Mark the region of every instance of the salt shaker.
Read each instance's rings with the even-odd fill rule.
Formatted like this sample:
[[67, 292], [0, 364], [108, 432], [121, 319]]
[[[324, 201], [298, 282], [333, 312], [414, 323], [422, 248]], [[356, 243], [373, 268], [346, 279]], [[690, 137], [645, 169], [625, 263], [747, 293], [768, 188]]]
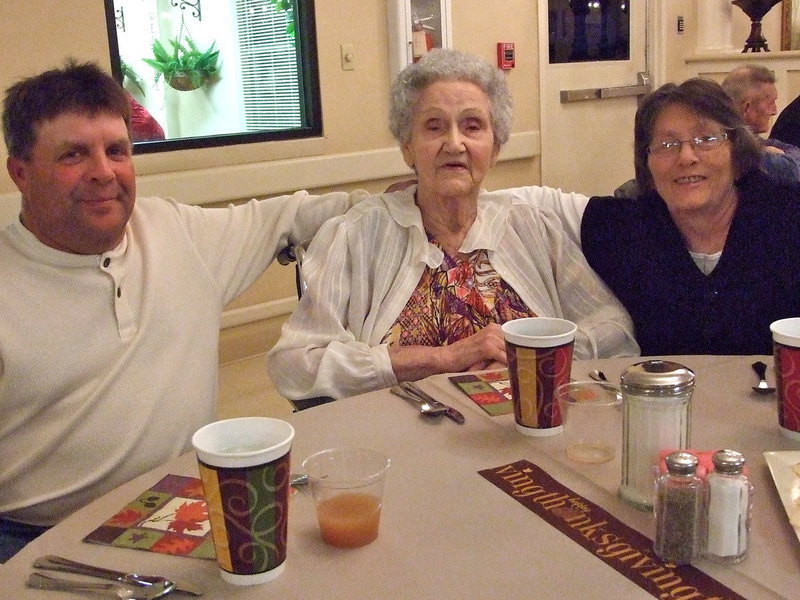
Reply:
[[696, 476], [697, 457], [687, 452], [679, 451], [668, 454], [666, 458], [667, 472], [657, 480], [654, 512], [656, 520], [656, 529], [654, 545], [654, 553], [663, 560], [677, 565], [690, 563], [700, 556], [702, 546], [704, 495], [704, 488], [702, 480]]
[[621, 374], [621, 387], [624, 408], [623, 416], [622, 480], [619, 493], [621, 498], [642, 509], [650, 509], [653, 505], [653, 484], [657, 474], [654, 470], [658, 464], [661, 451], [688, 448], [690, 431], [690, 401], [695, 382], [695, 373], [679, 363], [661, 360], [649, 360], [632, 365]]
[[747, 477], [743, 474], [744, 456], [738, 452], [731, 450], [719, 450], [711, 457], [715, 469], [707, 475], [706, 490], [707, 528], [705, 543], [705, 553], [707, 557], [720, 562], [733, 563], [741, 561], [748, 551], [752, 494], [752, 487]]

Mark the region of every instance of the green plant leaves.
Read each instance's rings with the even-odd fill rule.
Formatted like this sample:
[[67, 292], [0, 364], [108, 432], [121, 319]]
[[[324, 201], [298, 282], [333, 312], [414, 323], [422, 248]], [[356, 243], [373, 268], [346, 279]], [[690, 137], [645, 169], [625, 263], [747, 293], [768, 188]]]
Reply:
[[154, 40], [152, 48], [153, 58], [147, 58], [141, 59], [156, 71], [154, 81], [158, 81], [162, 75], [168, 84], [178, 74], [190, 77], [194, 87], [199, 87], [209, 79], [218, 75], [219, 69], [219, 54], [214, 41], [205, 51], [201, 51], [191, 37], [185, 36], [185, 44], [181, 43], [180, 38], [168, 40], [172, 51], [167, 50], [159, 40]]

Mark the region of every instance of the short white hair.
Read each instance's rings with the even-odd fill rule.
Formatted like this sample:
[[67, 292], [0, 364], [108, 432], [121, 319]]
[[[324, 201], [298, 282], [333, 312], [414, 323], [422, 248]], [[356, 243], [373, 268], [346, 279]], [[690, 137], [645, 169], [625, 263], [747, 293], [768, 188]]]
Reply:
[[390, 131], [401, 145], [408, 143], [411, 137], [413, 115], [422, 92], [430, 85], [439, 81], [464, 81], [474, 84], [486, 94], [489, 100], [491, 124], [496, 146], [498, 150], [509, 139], [512, 117], [512, 99], [505, 77], [502, 71], [479, 58], [460, 51], [448, 49], [434, 49], [423, 56], [419, 62], [411, 64], [401, 71], [395, 79], [391, 88], [389, 119]]

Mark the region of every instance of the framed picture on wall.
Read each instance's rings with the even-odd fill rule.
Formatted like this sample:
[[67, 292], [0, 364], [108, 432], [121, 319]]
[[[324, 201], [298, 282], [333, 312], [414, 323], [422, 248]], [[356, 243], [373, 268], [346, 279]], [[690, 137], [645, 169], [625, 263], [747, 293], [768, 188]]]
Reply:
[[800, 0], [783, 0], [782, 9], [782, 13], [781, 50], [800, 50]]

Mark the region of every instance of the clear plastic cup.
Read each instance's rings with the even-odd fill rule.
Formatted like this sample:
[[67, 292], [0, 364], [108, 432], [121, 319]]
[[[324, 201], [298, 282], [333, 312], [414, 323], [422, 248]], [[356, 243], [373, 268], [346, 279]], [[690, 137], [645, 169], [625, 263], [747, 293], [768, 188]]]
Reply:
[[556, 389], [555, 394], [561, 414], [568, 458], [576, 462], [593, 464], [611, 461], [616, 455], [622, 439], [622, 396], [619, 388], [611, 384], [592, 381], [578, 381], [561, 385]]
[[370, 543], [378, 537], [385, 476], [392, 461], [380, 452], [362, 448], [342, 447], [324, 450], [309, 457], [302, 464], [303, 472], [308, 475], [322, 537], [325, 542], [333, 546], [344, 548], [359, 547]]

